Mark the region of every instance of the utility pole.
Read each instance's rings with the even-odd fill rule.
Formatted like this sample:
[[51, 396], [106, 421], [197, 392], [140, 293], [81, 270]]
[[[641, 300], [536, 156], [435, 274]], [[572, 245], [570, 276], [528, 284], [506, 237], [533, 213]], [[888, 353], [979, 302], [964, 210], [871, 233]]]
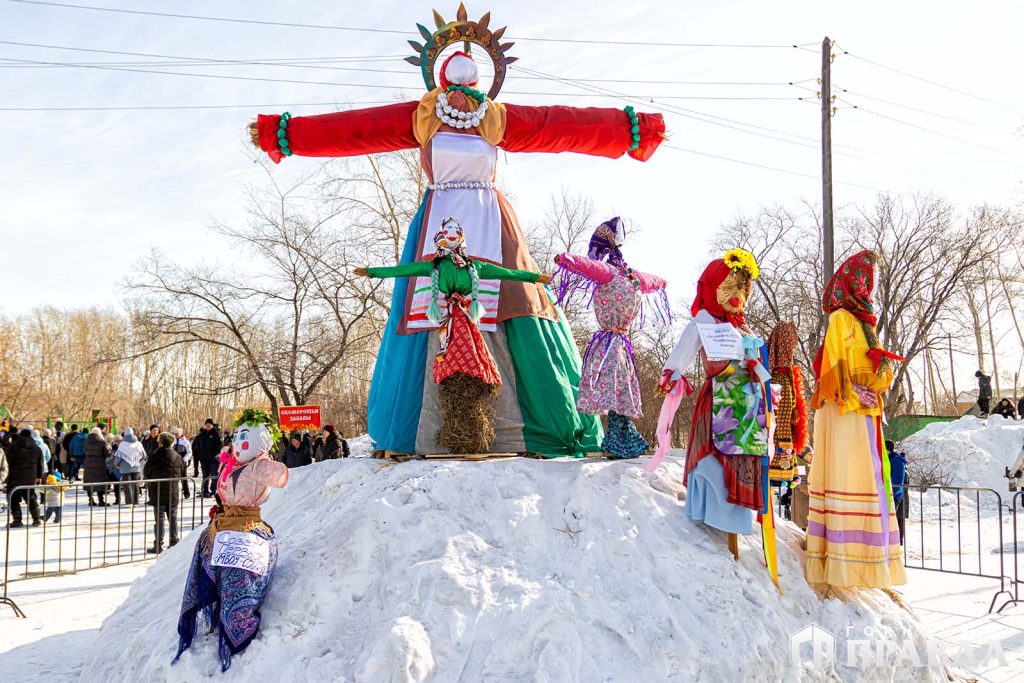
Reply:
[[826, 35], [822, 44], [821, 91], [821, 100], [822, 132], [821, 136], [822, 158], [822, 183], [823, 201], [822, 205], [823, 255], [823, 287], [826, 286], [834, 271], [834, 243], [833, 220], [831, 135], [832, 103], [830, 77], [832, 42]]
[[956, 374], [955, 370], [951, 335], [947, 333], [947, 339], [950, 364], [950, 371], [952, 387], [953, 399], [952, 403], [954, 411], [953, 415], [958, 415], [958, 396], [956, 387], [955, 374]]

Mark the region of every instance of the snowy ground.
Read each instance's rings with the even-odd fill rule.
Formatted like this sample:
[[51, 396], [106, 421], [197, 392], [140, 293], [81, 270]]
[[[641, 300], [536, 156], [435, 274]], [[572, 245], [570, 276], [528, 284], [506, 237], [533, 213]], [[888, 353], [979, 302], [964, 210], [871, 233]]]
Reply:
[[[685, 521], [677, 495], [682, 471], [673, 457], [655, 476], [644, 476], [638, 463], [511, 460], [479, 463], [413, 462], [396, 465], [365, 459], [332, 462], [296, 470], [286, 491], [274, 493], [263, 514], [277, 528], [282, 560], [265, 608], [263, 632], [226, 675], [218, 673], [213, 639], [202, 636], [176, 667], [168, 666], [176, 640], [174, 627], [194, 535], [156, 560], [15, 582], [9, 590], [30, 618], [21, 621], [0, 605], [0, 679], [24, 681], [170, 681], [262, 679], [271, 670], [282, 680], [406, 681], [511, 680], [551, 681], [800, 680], [812, 681], [945, 680], [946, 673], [986, 681], [1024, 680], [1024, 605], [1009, 606], [1003, 615], [985, 614], [999, 581], [909, 569], [909, 585], [899, 588], [913, 616], [876, 591], [819, 600], [802, 579], [798, 532], [782, 521], [778, 532], [782, 597], [765, 574], [758, 538], [743, 539], [739, 564], [730, 559], [722, 535]], [[1001, 526], [1010, 545], [1009, 516], [985, 501], [960, 496], [961, 538], [955, 532], [956, 499], [931, 493], [913, 503], [907, 532], [910, 563], [953, 568], [981, 560], [985, 573], [994, 573]], [[837, 665], [817, 668], [791, 663], [789, 636], [811, 623], [838, 635]], [[872, 657], [849, 663], [851, 640], [869, 640], [870, 652], [902, 647], [896, 666], [872, 667]], [[368, 456], [370, 443], [353, 439], [353, 455]], [[974, 537], [963, 533], [976, 518], [982, 531]], [[29, 545], [33, 563], [45, 544]], [[929, 668], [928, 653], [940, 655]]]
[[954, 669], [960, 677], [998, 683], [1024, 680], [1024, 605], [1008, 606], [1002, 614], [987, 614], [993, 593], [998, 589], [998, 583], [988, 579], [952, 575], [916, 569], [908, 569], [908, 583], [899, 589], [924, 627], [944, 651], [952, 654], [954, 658], [960, 653], [991, 653], [994, 657], [986, 664], [979, 664], [969, 668]]
[[992, 489], [1000, 494], [1006, 503], [1011, 502], [1006, 480], [1004, 476], [1005, 468], [1012, 465], [1024, 446], [1024, 420], [1019, 421], [996, 416], [985, 418], [966, 416], [955, 421], [931, 423], [915, 434], [903, 440], [899, 446], [907, 453], [908, 461], [927, 460], [938, 462], [951, 475], [954, 486], [984, 487]]
[[723, 535], [685, 521], [678, 498], [681, 465], [674, 457], [653, 477], [644, 476], [639, 462], [510, 460], [477, 463], [415, 462], [393, 465], [370, 460], [337, 461], [295, 471], [287, 490], [275, 493], [263, 512], [277, 530], [282, 558], [266, 604], [262, 633], [224, 676], [219, 675], [213, 638], [202, 636], [172, 669], [177, 611], [191, 546], [183, 543], [166, 554], [132, 588], [126, 602], [105, 622], [83, 668], [83, 680], [252, 680], [272, 670], [281, 680], [448, 681], [935, 680], [943, 664], [848, 667], [844, 659], [829, 669], [807, 670], [791, 662], [789, 637], [812, 623], [833, 633], [868, 633], [874, 642], [904, 642], [924, 653], [929, 645], [916, 620], [879, 591], [821, 600], [802, 579], [798, 534], [786, 526], [778, 532], [782, 596], [765, 573], [758, 538], [743, 539], [739, 563], [729, 556]]
[[26, 619], [16, 618], [9, 607], [0, 604], [0, 679], [5, 681], [59, 683], [78, 681], [85, 653], [95, 646], [102, 622], [126, 599], [131, 585], [154, 564], [154, 559], [141, 562], [71, 574], [33, 579], [13, 584], [9, 594], [26, 614]]

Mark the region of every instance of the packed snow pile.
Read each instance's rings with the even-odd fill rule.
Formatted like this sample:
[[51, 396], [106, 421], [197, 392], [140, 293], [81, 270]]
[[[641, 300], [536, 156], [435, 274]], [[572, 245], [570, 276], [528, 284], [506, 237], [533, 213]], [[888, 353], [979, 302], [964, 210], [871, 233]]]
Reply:
[[955, 421], [931, 423], [918, 432], [903, 440], [901, 444], [913, 471], [915, 461], [926, 465], [924, 469], [934, 467], [949, 473], [952, 486], [980, 487], [991, 488], [1001, 493], [1007, 492], [1007, 481], [1004, 476], [1005, 468], [1014, 464], [1024, 444], [1024, 422], [997, 416], [983, 418], [965, 416]]
[[784, 523], [778, 531], [781, 596], [765, 571], [759, 538], [743, 538], [739, 562], [728, 553], [725, 535], [685, 520], [678, 494], [683, 471], [678, 458], [670, 458], [655, 475], [643, 475], [642, 462], [509, 459], [483, 462], [419, 461], [397, 464], [350, 458], [294, 469], [286, 490], [275, 491], [262, 512], [277, 533], [281, 559], [263, 611], [262, 632], [222, 676], [214, 637], [202, 630], [191, 648], [174, 667], [177, 615], [196, 533], [165, 554], [132, 589], [125, 603], [105, 622], [83, 668], [82, 681], [282, 680], [418, 681], [932, 680], [939, 671], [886, 663], [883, 668], [847, 669], [843, 646], [834, 669], [809, 672], [790, 662], [790, 635], [813, 623], [835, 634], [859, 634], [928, 651], [915, 619], [881, 591], [865, 591], [857, 597], [819, 599], [802, 578], [798, 532]]

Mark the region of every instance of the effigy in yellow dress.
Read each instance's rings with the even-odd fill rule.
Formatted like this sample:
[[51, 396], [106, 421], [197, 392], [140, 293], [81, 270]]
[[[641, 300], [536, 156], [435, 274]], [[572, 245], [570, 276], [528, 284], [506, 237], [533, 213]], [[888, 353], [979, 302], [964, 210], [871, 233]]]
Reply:
[[874, 256], [865, 250], [847, 260], [828, 283], [823, 303], [829, 318], [825, 340], [815, 365], [817, 381], [811, 404], [814, 409], [814, 457], [809, 477], [809, 509], [805, 574], [809, 583], [846, 587], [884, 588], [906, 582], [899, 534], [889, 489], [887, 456], [883, 446], [882, 423], [883, 404], [881, 396], [892, 384], [891, 359], [903, 360], [879, 348], [871, 299], [874, 282]]

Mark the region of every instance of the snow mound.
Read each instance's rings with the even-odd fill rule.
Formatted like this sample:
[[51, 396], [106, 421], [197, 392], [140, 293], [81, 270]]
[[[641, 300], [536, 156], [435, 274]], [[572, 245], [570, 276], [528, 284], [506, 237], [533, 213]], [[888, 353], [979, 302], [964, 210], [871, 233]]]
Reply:
[[984, 418], [965, 416], [951, 422], [938, 422], [929, 424], [920, 431], [903, 440], [900, 445], [907, 454], [909, 462], [919, 461], [940, 463], [952, 476], [954, 486], [991, 488], [1003, 495], [1007, 489], [1007, 481], [1004, 476], [1005, 468], [1014, 464], [1024, 444], [1024, 421], [1017, 421], [999, 416]]
[[258, 638], [220, 675], [214, 636], [202, 633], [174, 667], [177, 614], [196, 533], [165, 554], [133, 587], [126, 601], [105, 622], [83, 667], [83, 681], [245, 681], [266, 680], [418, 681], [913, 680], [927, 680], [937, 673], [926, 669], [847, 669], [841, 648], [839, 665], [827, 671], [808, 672], [790, 662], [789, 635], [813, 623], [836, 634], [868, 634], [897, 643], [909, 638], [922, 653], [927, 645], [914, 618], [879, 591], [864, 591], [855, 597], [819, 599], [802, 578], [798, 531], [786, 524], [778, 530], [782, 596], [772, 585], [763, 564], [758, 537], [742, 539], [739, 563], [727, 551], [725, 535], [685, 520], [678, 496], [683, 466], [672, 456], [655, 475], [643, 475], [642, 462], [509, 459], [474, 463], [419, 461], [393, 465], [369, 459], [334, 460], [293, 470], [288, 488], [273, 493], [263, 515], [277, 530], [280, 558]]

